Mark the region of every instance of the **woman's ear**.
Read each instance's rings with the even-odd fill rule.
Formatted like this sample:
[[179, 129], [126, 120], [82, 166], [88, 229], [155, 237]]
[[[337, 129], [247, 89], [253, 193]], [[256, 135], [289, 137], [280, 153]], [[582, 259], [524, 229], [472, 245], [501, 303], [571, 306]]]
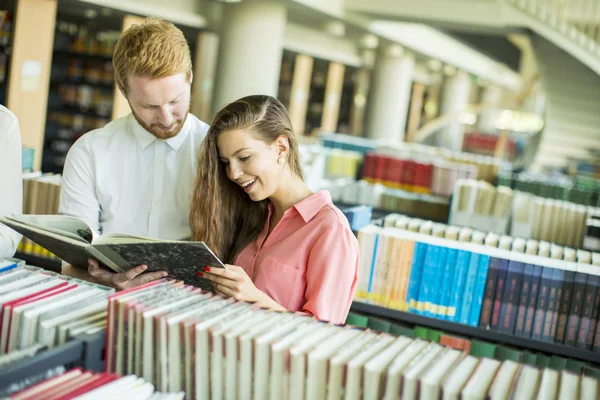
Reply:
[[288, 137], [284, 135], [280, 135], [275, 139], [274, 144], [277, 151], [277, 153], [278, 157], [282, 157], [286, 158], [289, 152], [289, 142]]

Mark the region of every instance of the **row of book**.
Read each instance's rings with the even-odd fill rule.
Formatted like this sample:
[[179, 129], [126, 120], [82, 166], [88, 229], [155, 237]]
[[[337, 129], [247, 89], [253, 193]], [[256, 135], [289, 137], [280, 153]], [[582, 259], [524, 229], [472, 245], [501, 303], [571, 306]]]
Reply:
[[[463, 151], [492, 156], [495, 156], [499, 140], [499, 136], [495, 134], [489, 134], [478, 132], [465, 133], [463, 140]], [[519, 151], [519, 149], [516, 141], [509, 137], [505, 142], [503, 152], [506, 159], [511, 160], [515, 158]]]
[[71, 278], [30, 266], [25, 265], [21, 262], [6, 261], [0, 264], [0, 355], [19, 353], [24, 356], [30, 356], [42, 347], [51, 348], [65, 343], [72, 337], [79, 334], [100, 332], [106, 328], [106, 315], [107, 299], [114, 289]]
[[[23, 214], [51, 215], [58, 214], [60, 199], [61, 180], [62, 176], [59, 174], [42, 174], [37, 172], [23, 174]], [[19, 244], [18, 251], [23, 253], [56, 259], [50, 252], [27, 238], [23, 238]]]
[[587, 206], [593, 206], [600, 207], [600, 179], [592, 177], [580, 176], [571, 177], [562, 175], [553, 175], [547, 176], [525, 173], [519, 173], [503, 172], [498, 175], [498, 185], [511, 187], [512, 189], [528, 193], [545, 198], [567, 201]]
[[139, 373], [161, 390], [178, 391], [184, 389], [188, 398], [203, 399], [383, 399], [509, 399], [536, 399], [540, 391], [545, 398], [572, 399], [596, 399], [600, 390], [597, 379], [567, 371], [559, 372], [549, 368], [542, 369], [509, 360], [502, 362], [493, 359], [475, 357], [464, 351], [430, 341], [323, 322], [306, 315], [268, 311], [249, 304], [222, 298], [173, 281], [162, 280], [134, 289], [116, 293], [109, 298], [107, 348], [107, 373]]
[[153, 400], [184, 400], [184, 393], [166, 393], [156, 392], [153, 385], [142, 378], [132, 375], [122, 377], [116, 374], [101, 373], [92, 371], [85, 371], [80, 367], [68, 370], [30, 386], [11, 395], [10, 400], [30, 400], [43, 399], [48, 400], [71, 399], [87, 400], [120, 399]]
[[386, 216], [384, 228], [369, 225], [358, 232], [361, 260], [356, 299], [425, 316], [484, 328], [528, 338], [564, 344], [600, 353], [600, 254], [566, 248], [548, 243], [487, 233], [395, 215]]
[[600, 379], [600, 366], [591, 362], [586, 363], [573, 358], [562, 357], [554, 354], [535, 353], [526, 349], [517, 348], [451, 334], [441, 330], [433, 329], [418, 325], [410, 327], [402, 323], [388, 321], [384, 319], [354, 312], [350, 312], [346, 320], [346, 324], [367, 328], [380, 332], [389, 333], [428, 340], [462, 351], [476, 357], [493, 358], [501, 362], [509, 360], [542, 368], [550, 368], [560, 371], [567, 370], [575, 373]]
[[333, 202], [355, 205], [365, 205], [388, 212], [404, 213], [438, 221], [447, 221], [449, 213], [450, 204], [447, 198], [424, 194], [409, 192], [399, 189], [390, 189], [378, 183], [373, 184], [363, 180], [359, 181], [348, 179], [339, 179], [335, 180], [322, 180], [312, 185], [311, 189], [316, 191], [325, 189], [330, 192]]

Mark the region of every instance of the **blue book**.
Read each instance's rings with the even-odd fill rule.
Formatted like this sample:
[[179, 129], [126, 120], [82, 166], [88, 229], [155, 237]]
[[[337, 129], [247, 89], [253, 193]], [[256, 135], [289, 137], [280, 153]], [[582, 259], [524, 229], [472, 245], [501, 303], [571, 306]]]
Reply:
[[442, 291], [442, 287], [444, 283], [447, 254], [449, 249], [445, 247], [439, 247], [437, 254], [437, 259], [433, 269], [434, 273], [432, 274], [433, 278], [434, 285], [432, 287], [432, 295], [431, 297], [432, 301], [432, 305], [429, 311], [430, 316], [435, 318], [439, 318], [439, 310], [441, 306]]
[[533, 273], [533, 264], [526, 264], [524, 268], [524, 275], [522, 283], [522, 287], [521, 292], [519, 296], [519, 302], [515, 326], [514, 334], [518, 336], [523, 336], [523, 332], [525, 324], [525, 319], [527, 311], [527, 303], [529, 298], [529, 294], [531, 289], [531, 281]]
[[490, 325], [491, 329], [495, 330], [498, 328], [500, 320], [500, 313], [502, 301], [508, 268], [509, 260], [505, 259], [501, 259], [500, 261], [498, 270], [496, 278], [496, 287], [493, 304], [491, 323]]
[[7, 272], [16, 268], [17, 268], [18, 264], [16, 263], [10, 263], [12, 264], [2, 265], [0, 267], [0, 273], [2, 273]]
[[448, 320], [455, 322], [459, 321], [464, 292], [471, 255], [471, 251], [462, 250], [458, 250], [456, 266], [453, 281], [454, 285], [452, 294], [450, 300], [448, 312]]
[[525, 264], [521, 262], [510, 260], [508, 264], [508, 268], [505, 281], [504, 290], [501, 302], [498, 329], [501, 332], [512, 334], [514, 333], [521, 291], [525, 268]]
[[376, 263], [379, 240], [379, 236], [381, 236], [377, 233], [376, 232], [375, 237], [371, 262], [371, 266], [369, 276], [366, 298], [366, 301], [368, 304], [369, 300], [370, 294], [372, 290], [372, 287], [375, 274]]
[[438, 246], [428, 244], [425, 256], [420, 288], [417, 303], [417, 314], [422, 315], [427, 315], [427, 307], [428, 303], [431, 304], [431, 290], [433, 267], [435, 264], [435, 260], [437, 257]]
[[409, 311], [415, 313], [417, 310], [417, 302], [419, 294], [423, 269], [423, 264], [427, 247], [425, 243], [415, 242], [411, 265], [409, 282], [408, 284], [406, 302], [409, 307]]
[[522, 334], [523, 337], [530, 337], [533, 329], [533, 323], [536, 310], [538, 295], [541, 282], [542, 267], [538, 265], [533, 265], [533, 270], [531, 278], [530, 290], [529, 297], [527, 304], [527, 309], [524, 326]]
[[543, 335], [544, 323], [544, 319], [547, 308], [550, 292], [550, 288], [552, 284], [553, 272], [554, 268], [543, 267], [542, 272], [537, 302], [535, 310], [532, 333], [531, 334], [531, 338], [541, 340]]
[[554, 342], [558, 320], [558, 315], [562, 292], [562, 287], [565, 280], [565, 270], [563, 269], [557, 268], [553, 270], [553, 274], [547, 308], [545, 316], [544, 326], [542, 340], [552, 342]]
[[471, 308], [468, 324], [472, 326], [478, 326], [480, 317], [480, 315], [483, 304], [484, 295], [489, 267], [491, 258], [490, 256], [481, 254], [479, 257], [479, 264], [473, 292], [474, 293], [473, 302]]
[[442, 287], [440, 293], [440, 307], [438, 307], [438, 317], [442, 319], [447, 319], [447, 313], [451, 294], [453, 291], [453, 281], [455, 268], [457, 260], [457, 256], [458, 250], [456, 249], [448, 248], [447, 251], [446, 260], [443, 277], [441, 281], [442, 283]]
[[476, 253], [472, 253], [470, 259], [464, 289], [463, 301], [460, 310], [460, 316], [458, 321], [463, 324], [468, 324], [470, 316], [471, 306], [473, 302], [474, 296], [474, 290], [479, 264], [480, 254]]

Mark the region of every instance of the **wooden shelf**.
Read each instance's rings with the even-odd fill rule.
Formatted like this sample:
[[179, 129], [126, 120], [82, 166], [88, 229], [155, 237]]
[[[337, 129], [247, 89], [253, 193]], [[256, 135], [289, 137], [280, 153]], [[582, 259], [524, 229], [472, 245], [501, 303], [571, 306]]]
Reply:
[[561, 344], [525, 338], [467, 325], [422, 316], [415, 314], [387, 308], [357, 301], [354, 301], [351, 307], [351, 311], [365, 315], [378, 317], [397, 322], [406, 323], [423, 326], [473, 338], [511, 346], [528, 350], [532, 350], [560, 356], [578, 359], [584, 361], [600, 364], [600, 353], [597, 353]]

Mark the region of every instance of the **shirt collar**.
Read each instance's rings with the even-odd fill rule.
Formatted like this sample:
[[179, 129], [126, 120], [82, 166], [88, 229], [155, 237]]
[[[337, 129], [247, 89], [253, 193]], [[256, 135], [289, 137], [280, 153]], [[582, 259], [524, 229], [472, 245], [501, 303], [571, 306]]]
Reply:
[[325, 206], [332, 203], [331, 197], [329, 192], [325, 190], [321, 190], [295, 204], [294, 207], [306, 223], [308, 222]]
[[[140, 125], [132, 114], [130, 114], [132, 129], [138, 143], [141, 149], [144, 149], [153, 143], [158, 139]], [[178, 151], [189, 134], [191, 122], [191, 120], [188, 113], [188, 116], [181, 131], [174, 137], [164, 140], [174, 151]]]

